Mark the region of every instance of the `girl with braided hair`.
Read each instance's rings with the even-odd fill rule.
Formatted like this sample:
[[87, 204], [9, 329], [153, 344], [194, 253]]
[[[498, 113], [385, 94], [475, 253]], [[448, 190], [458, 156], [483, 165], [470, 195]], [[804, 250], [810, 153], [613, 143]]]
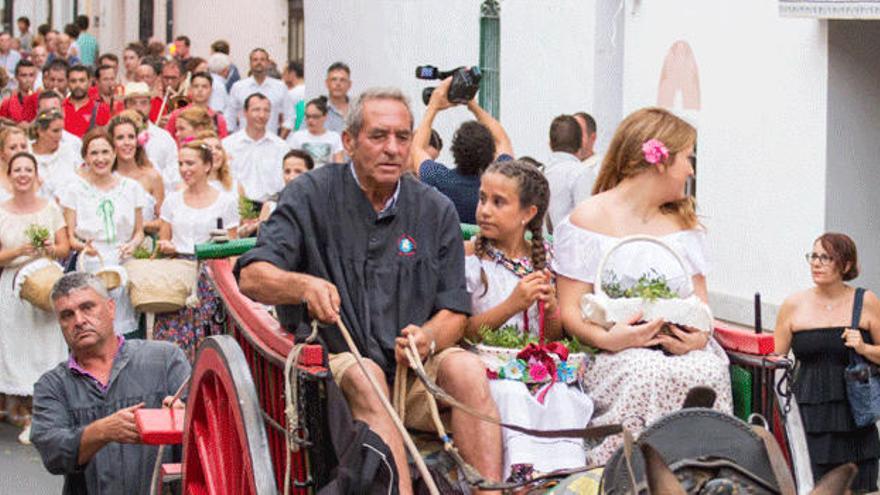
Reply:
[[[544, 334], [547, 341], [559, 339], [563, 333], [558, 315], [554, 276], [547, 267], [551, 253], [543, 238], [543, 222], [549, 202], [549, 185], [541, 172], [528, 162], [516, 160], [492, 163], [482, 175], [476, 217], [481, 232], [466, 247], [466, 271], [467, 287], [472, 299], [473, 316], [468, 321], [467, 334], [470, 339], [479, 340], [482, 327], [495, 329], [511, 325], [537, 338], [539, 331], [539, 302], [543, 302], [546, 316]], [[587, 424], [592, 414], [592, 401], [577, 386], [560, 383], [531, 390], [520, 380], [492, 379], [490, 383], [491, 392], [498, 406], [502, 421], [538, 429], [582, 428]], [[513, 465], [527, 465], [539, 472], [584, 466], [585, 454], [582, 442], [577, 439], [541, 439], [504, 429], [504, 476], [509, 477]], [[526, 230], [531, 234], [531, 240], [526, 239]]]

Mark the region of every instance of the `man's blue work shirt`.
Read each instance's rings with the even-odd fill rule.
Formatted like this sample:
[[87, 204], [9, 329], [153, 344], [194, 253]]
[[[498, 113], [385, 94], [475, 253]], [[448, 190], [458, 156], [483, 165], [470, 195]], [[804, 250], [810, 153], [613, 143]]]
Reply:
[[[470, 300], [464, 276], [464, 254], [458, 216], [451, 202], [434, 189], [405, 174], [400, 180], [397, 199], [378, 215], [358, 184], [348, 164], [330, 164], [304, 174], [286, 186], [272, 215], [261, 227], [256, 247], [244, 254], [236, 264], [235, 274], [250, 263], [264, 261], [284, 270], [308, 274], [327, 280], [335, 285], [341, 297], [341, 316], [361, 353], [373, 360], [391, 377], [395, 371], [394, 340], [408, 324], [422, 325], [442, 309], [464, 314], [470, 314]], [[301, 336], [309, 332], [304, 305], [281, 305], [276, 308], [282, 325]], [[320, 331], [331, 353], [344, 352], [348, 349], [337, 328]]]
[[128, 339], [120, 348], [114, 360], [110, 377], [105, 391], [92, 377], [71, 368], [66, 361], [44, 374], [35, 385], [31, 440], [37, 448], [48, 471], [65, 476], [63, 494], [148, 494], [158, 447], [149, 445], [110, 443], [105, 446], [85, 465], [78, 465], [80, 440], [86, 426], [121, 409], [143, 402], [146, 408], [160, 408], [165, 396], [173, 396], [183, 382], [189, 378], [190, 366], [183, 352], [171, 343]]

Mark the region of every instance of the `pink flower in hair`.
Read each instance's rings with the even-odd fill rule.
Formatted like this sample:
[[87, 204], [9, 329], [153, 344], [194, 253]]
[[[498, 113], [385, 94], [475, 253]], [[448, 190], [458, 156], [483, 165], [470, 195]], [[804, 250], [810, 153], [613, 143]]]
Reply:
[[669, 158], [669, 152], [663, 142], [657, 139], [653, 138], [645, 142], [642, 146], [642, 151], [646, 161], [652, 165], [664, 162]]
[[149, 133], [145, 130], [141, 132], [140, 132], [137, 137], [137, 142], [139, 146], [143, 147], [147, 146], [146, 145], [149, 141], [150, 137]]

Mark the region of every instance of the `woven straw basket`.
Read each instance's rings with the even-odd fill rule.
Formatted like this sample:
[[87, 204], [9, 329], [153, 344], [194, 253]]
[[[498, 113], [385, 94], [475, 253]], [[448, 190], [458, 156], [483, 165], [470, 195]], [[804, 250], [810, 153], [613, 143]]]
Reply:
[[108, 291], [118, 288], [122, 283], [122, 276], [118, 271], [110, 269], [103, 268], [94, 274], [101, 281]]
[[[127, 285], [128, 279], [125, 269], [117, 265], [107, 265], [103, 257], [100, 252], [95, 252], [101, 266], [94, 274], [102, 283], [109, 292], [123, 285]], [[84, 253], [80, 253], [77, 260], [77, 271], [85, 271], [83, 266], [86, 257]]]
[[634, 315], [641, 311], [645, 321], [660, 319], [668, 322], [698, 329], [705, 332], [711, 332], [713, 327], [713, 319], [710, 308], [695, 295], [690, 277], [686, 277], [690, 296], [685, 298], [648, 300], [641, 298], [611, 298], [604, 292], [602, 278], [606, 264], [612, 252], [624, 245], [635, 242], [647, 242], [656, 244], [670, 252], [682, 268], [683, 272], [687, 273], [685, 262], [679, 254], [660, 238], [646, 235], [636, 235], [623, 238], [608, 250], [599, 263], [593, 294], [585, 294], [581, 300], [582, 317], [608, 329], [616, 322], [626, 322]]
[[39, 258], [21, 267], [16, 276], [16, 288], [21, 298], [36, 307], [48, 312], [54, 311], [50, 295], [53, 286], [63, 275], [63, 267], [55, 261], [44, 258]]
[[175, 259], [137, 259], [126, 262], [124, 266], [130, 280], [129, 293], [132, 303], [136, 310], [140, 312], [157, 314], [177, 311], [185, 306], [187, 298], [192, 292], [197, 280], [197, 265], [195, 261]]

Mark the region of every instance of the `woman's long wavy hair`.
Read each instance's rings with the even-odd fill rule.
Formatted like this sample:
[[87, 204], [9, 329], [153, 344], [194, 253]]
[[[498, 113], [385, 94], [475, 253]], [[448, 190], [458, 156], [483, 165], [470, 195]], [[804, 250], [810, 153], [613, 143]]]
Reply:
[[[212, 168], [212, 174], [216, 173], [217, 179], [223, 186], [226, 191], [231, 191], [234, 185], [234, 181], [232, 176], [231, 169], [226, 152], [224, 150], [220, 153], [223, 159], [221, 164], [216, 169]], [[209, 130], [204, 130], [197, 132], [195, 139], [203, 142], [206, 140], [211, 138], [220, 140], [216, 132]]]
[[[665, 164], [670, 165], [676, 154], [685, 150], [696, 142], [696, 129], [685, 121], [662, 108], [651, 107], [638, 110], [626, 117], [618, 127], [606, 153], [598, 176], [593, 189], [593, 195], [612, 189], [626, 178], [640, 174], [653, 166], [645, 160], [642, 145], [650, 139], [656, 139], [662, 142], [669, 151], [669, 158]], [[675, 215], [684, 228], [695, 228], [698, 224], [693, 197], [688, 197], [683, 199], [667, 203], [661, 206], [661, 211]]]
[[[112, 118], [107, 126], [107, 132], [110, 138], [110, 143], [116, 151], [116, 144], [114, 136], [115, 130], [118, 126], [127, 124], [132, 126], [135, 132], [136, 140], [142, 133], [146, 132], [146, 125], [142, 117], [137, 111], [131, 110], [125, 110]], [[144, 148], [138, 141], [136, 148], [134, 160], [138, 168], [153, 167], [147, 156]], [[115, 171], [118, 167], [118, 152], [111, 169]]]

